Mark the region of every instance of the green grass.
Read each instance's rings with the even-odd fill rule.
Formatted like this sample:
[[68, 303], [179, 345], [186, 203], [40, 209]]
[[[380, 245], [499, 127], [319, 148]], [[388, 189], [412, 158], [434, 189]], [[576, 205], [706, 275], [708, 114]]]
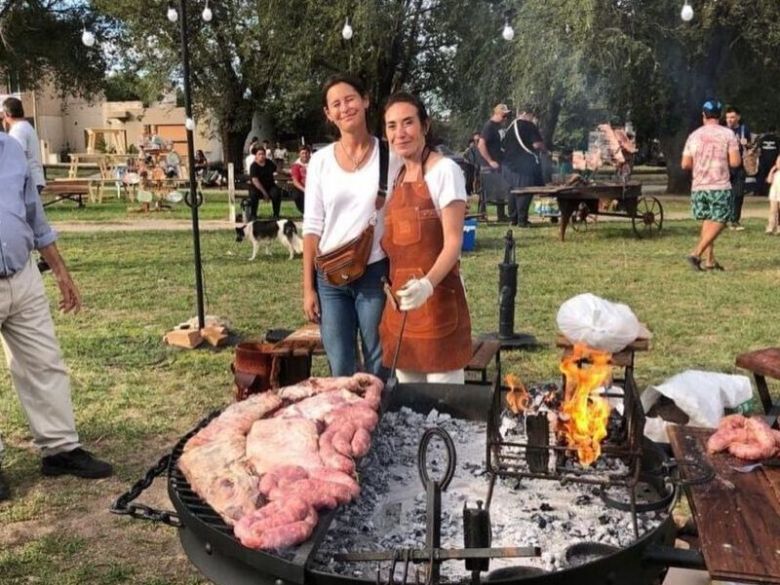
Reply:
[[[15, 499], [0, 506], [0, 583], [191, 584], [203, 581], [182, 555], [175, 530], [109, 515], [108, 504], [131, 484], [180, 436], [207, 412], [231, 400], [230, 350], [187, 352], [166, 347], [160, 342], [165, 330], [195, 314], [191, 240], [189, 232], [118, 232], [64, 233], [60, 246], [82, 291], [85, 308], [78, 316], [54, 316], [64, 354], [72, 373], [73, 397], [80, 433], [87, 446], [116, 463], [117, 477], [96, 482], [40, 477], [38, 459], [4, 365], [0, 367], [0, 419], [7, 449], [3, 468], [15, 491]], [[516, 232], [519, 275], [515, 330], [533, 333], [544, 345], [536, 351], [504, 355], [505, 370], [528, 382], [557, 378], [558, 352], [552, 344], [556, 332], [555, 315], [560, 304], [573, 295], [587, 291], [629, 304], [655, 334], [652, 351], [638, 355], [636, 373], [641, 388], [689, 368], [734, 372], [734, 356], [741, 351], [777, 344], [777, 287], [780, 271], [777, 249], [780, 239], [764, 237], [762, 220], [750, 219], [745, 232], [726, 232], [718, 242], [718, 257], [728, 272], [694, 274], [682, 260], [694, 243], [698, 227], [693, 221], [669, 221], [660, 239], [634, 240], [627, 221], [602, 222], [585, 233], [570, 232], [568, 242], [560, 243], [553, 225]], [[230, 230], [203, 233], [202, 242], [208, 313], [228, 318], [242, 337], [259, 337], [269, 328], [301, 326], [300, 260], [290, 262], [278, 245], [272, 257], [248, 263], [249, 246], [236, 244]], [[506, 228], [479, 225], [477, 252], [464, 255], [462, 263], [475, 333], [497, 329], [497, 266], [503, 255], [502, 238]], [[51, 216], [61, 220], [90, 210], [52, 210]], [[162, 484], [151, 492], [154, 504], [166, 503]], [[57, 296], [53, 278], [45, 278], [52, 303]]]

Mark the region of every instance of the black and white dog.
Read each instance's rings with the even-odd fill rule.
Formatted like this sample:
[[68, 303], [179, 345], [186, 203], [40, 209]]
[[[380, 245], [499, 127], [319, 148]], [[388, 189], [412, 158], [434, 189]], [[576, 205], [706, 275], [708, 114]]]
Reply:
[[293, 260], [295, 253], [303, 253], [303, 240], [299, 237], [296, 225], [292, 220], [255, 220], [236, 228], [236, 241], [241, 242], [246, 238], [252, 243], [253, 249], [250, 261], [255, 260], [261, 241], [265, 242], [266, 250], [266, 255], [270, 255], [270, 244], [275, 238], [289, 251], [289, 258]]

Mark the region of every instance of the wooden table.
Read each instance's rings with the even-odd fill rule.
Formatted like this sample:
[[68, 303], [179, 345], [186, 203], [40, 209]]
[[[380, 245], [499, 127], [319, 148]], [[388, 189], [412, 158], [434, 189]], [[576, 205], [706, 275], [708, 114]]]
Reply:
[[53, 195], [54, 199], [43, 203], [44, 208], [60, 201], [67, 200], [75, 202], [79, 208], [84, 207], [84, 197], [89, 195], [91, 191], [90, 181], [86, 179], [61, 179], [48, 182], [41, 193], [41, 196]]
[[775, 420], [773, 425], [777, 426], [777, 418], [780, 414], [780, 403], [774, 404], [770, 395], [766, 381], [767, 376], [776, 380], [780, 380], [780, 347], [757, 350], [741, 354], [736, 359], [736, 365], [753, 372], [760, 400], [765, 413]]
[[[703, 462], [715, 472], [715, 477], [708, 483], [687, 487], [686, 492], [698, 529], [701, 547], [708, 571], [713, 579], [751, 583], [780, 583], [780, 468], [763, 468], [747, 474], [736, 472], [729, 466], [741, 461], [723, 453], [709, 455], [706, 451], [706, 442], [715, 429], [674, 426], [668, 429], [672, 448], [678, 462]], [[691, 479], [701, 475], [701, 469], [682, 465], [679, 470], [683, 479]]]

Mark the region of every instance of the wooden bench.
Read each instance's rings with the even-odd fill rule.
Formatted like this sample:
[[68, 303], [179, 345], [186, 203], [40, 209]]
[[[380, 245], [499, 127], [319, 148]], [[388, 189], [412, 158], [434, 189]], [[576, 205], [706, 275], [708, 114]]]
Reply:
[[[289, 357], [311, 357], [326, 354], [321, 340], [319, 324], [309, 323], [288, 334], [276, 342], [273, 353], [280, 356]], [[465, 368], [466, 372], [475, 372], [479, 374], [479, 380], [483, 383], [488, 383], [487, 371], [491, 362], [495, 360], [497, 372], [500, 376], [500, 343], [493, 340], [486, 340], [472, 339], [472, 359]], [[271, 331], [266, 334], [266, 340], [275, 341], [278, 333], [284, 335], [284, 331]]]
[[770, 395], [765, 377], [769, 377], [776, 380], [780, 380], [780, 347], [774, 347], [749, 352], [738, 355], [736, 359], [736, 365], [753, 373], [762, 407], [766, 415], [774, 419], [774, 425], [777, 426], [777, 418], [780, 414], [780, 402], [774, 404]]
[[79, 208], [85, 207], [84, 197], [88, 197], [90, 193], [90, 187], [89, 180], [85, 179], [81, 180], [59, 180], [50, 182], [46, 185], [41, 193], [41, 197], [54, 195], [54, 199], [44, 202], [42, 206], [46, 207], [60, 201], [68, 200], [76, 203]]
[[465, 368], [466, 373], [475, 372], [479, 374], [479, 381], [482, 383], [488, 383], [488, 368], [491, 362], [495, 361], [497, 376], [501, 377], [500, 354], [500, 342], [496, 340], [487, 340], [474, 338], [472, 341], [472, 356], [471, 360]]
[[701, 477], [709, 470], [715, 473], [709, 482], [686, 486], [686, 495], [694, 516], [699, 535], [699, 540], [707, 570], [712, 578], [717, 580], [756, 583], [780, 583], [780, 548], [778, 544], [778, 527], [780, 523], [780, 468], [765, 467], [750, 473], [739, 473], [730, 467], [740, 461], [725, 453], [707, 454], [706, 442], [715, 430], [671, 425], [668, 431], [673, 452], [678, 463], [681, 479], [689, 481]]

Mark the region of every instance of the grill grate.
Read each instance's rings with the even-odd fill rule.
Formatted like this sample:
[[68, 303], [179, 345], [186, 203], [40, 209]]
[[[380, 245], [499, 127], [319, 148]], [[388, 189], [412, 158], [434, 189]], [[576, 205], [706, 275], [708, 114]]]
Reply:
[[216, 551], [239, 560], [264, 573], [276, 575], [286, 581], [300, 584], [304, 583], [305, 567], [313, 556], [326, 533], [335, 514], [334, 510], [320, 515], [319, 522], [311, 538], [299, 546], [274, 553], [255, 550], [244, 547], [234, 535], [231, 527], [227, 525], [215, 510], [195, 493], [186, 478], [176, 464], [183, 453], [184, 446], [190, 438], [221, 412], [216, 411], [205, 418], [176, 444], [173, 450], [168, 471], [168, 494], [186, 529], [192, 530], [205, 544], [207, 551]]
[[[603, 499], [608, 506], [613, 503], [604, 490], [615, 487], [625, 488], [629, 498], [628, 508], [632, 515], [634, 531], [638, 537], [637, 507], [636, 496], [641, 479], [643, 438], [645, 419], [633, 373], [633, 359], [625, 367], [624, 377], [614, 381], [623, 385], [623, 395], [612, 393], [603, 394], [608, 398], [620, 398], [623, 402], [623, 423], [619, 431], [602, 444], [601, 459], [606, 462], [619, 461], [625, 465], [625, 471], [619, 472], [607, 465], [607, 470], [567, 466], [565, 461], [576, 459], [570, 447], [553, 444], [531, 444], [527, 441], [505, 440], [500, 431], [505, 392], [497, 383], [495, 389], [488, 422], [486, 459], [489, 472], [493, 478], [488, 496], [489, 503], [496, 477], [503, 477], [543, 479], [590, 484], [601, 486]], [[540, 469], [533, 462], [548, 461], [552, 458], [556, 462], [553, 468]]]

